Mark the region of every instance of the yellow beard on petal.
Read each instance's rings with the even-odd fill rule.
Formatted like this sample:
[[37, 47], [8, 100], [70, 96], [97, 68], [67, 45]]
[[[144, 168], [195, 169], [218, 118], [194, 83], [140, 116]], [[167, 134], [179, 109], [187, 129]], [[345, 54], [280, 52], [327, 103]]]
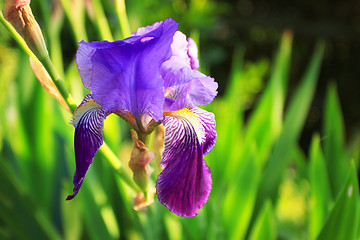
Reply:
[[78, 107], [74, 113], [71, 124], [76, 127], [78, 123], [78, 122], [85, 113], [91, 110], [97, 109], [101, 109], [102, 107], [92, 99], [84, 103], [80, 106]]
[[189, 109], [188, 108], [184, 108], [176, 111], [164, 112], [164, 116], [171, 116], [187, 122], [193, 127], [195, 131], [199, 141], [199, 143], [203, 143], [205, 140], [205, 132], [204, 127], [203, 127], [199, 117], [193, 112]]

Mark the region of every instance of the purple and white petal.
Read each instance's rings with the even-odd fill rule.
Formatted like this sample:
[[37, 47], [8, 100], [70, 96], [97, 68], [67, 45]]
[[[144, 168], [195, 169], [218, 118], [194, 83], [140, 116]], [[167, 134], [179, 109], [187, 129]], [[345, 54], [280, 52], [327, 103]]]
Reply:
[[157, 121], [162, 119], [164, 98], [164, 81], [160, 74], [160, 68], [163, 62], [167, 60], [171, 57], [171, 44], [178, 25], [175, 21], [169, 18], [162, 22], [157, 23], [151, 27], [151, 31], [143, 30], [139, 29], [139, 33], [143, 32], [143, 35], [134, 35], [121, 41], [111, 42], [80, 42], [77, 57], [78, 68], [84, 84], [88, 88], [92, 90], [92, 94], [96, 102], [100, 104], [106, 111], [114, 111], [119, 109], [126, 112], [130, 112], [135, 119], [139, 119], [142, 114], [148, 113]]
[[184, 216], [188, 218], [197, 215], [197, 211], [207, 202], [212, 186], [211, 173], [203, 158], [203, 144], [205, 137], [205, 130], [202, 125], [201, 121], [194, 113], [187, 109], [184, 109], [179, 111], [170, 113], [170, 115], [165, 115], [163, 121], [165, 128], [164, 152], [163, 153], [161, 163], [164, 168], [158, 177], [156, 185], [157, 193], [159, 201], [171, 211], [180, 216]]
[[163, 22], [156, 22], [152, 24], [153, 25], [143, 27], [139, 27], [137, 31], [132, 33], [131, 36], [139, 36], [144, 35], [158, 28], [159, 28], [162, 23]]
[[196, 44], [194, 40], [192, 38], [188, 38], [187, 41], [188, 41], [187, 52], [188, 56], [190, 59], [190, 64], [192, 69], [199, 69], [198, 49]]
[[173, 41], [171, 45], [172, 52], [172, 56], [177, 56], [181, 58], [186, 64], [190, 66], [191, 69], [195, 69], [195, 70], [199, 68], [198, 49], [194, 40], [190, 38], [186, 38], [186, 35], [179, 31], [177, 31], [174, 36]]
[[[217, 94], [218, 85], [213, 78], [207, 76], [199, 72], [198, 71], [200, 77], [194, 79], [184, 84], [176, 86], [165, 88], [165, 98], [164, 111], [176, 111], [185, 108], [190, 108], [207, 105], [207, 104], [211, 103]], [[196, 71], [195, 69], [191, 71]]]
[[202, 144], [203, 148], [203, 154], [205, 155], [209, 153], [213, 148], [216, 142], [217, 136], [217, 134], [215, 128], [216, 126], [215, 117], [213, 113], [207, 111], [200, 108], [194, 108], [190, 110], [198, 116], [205, 131], [205, 139]]
[[190, 59], [188, 55], [188, 42], [186, 38], [186, 35], [179, 31], [177, 31], [174, 35], [172, 45], [171, 43], [172, 56], [177, 56], [189, 66], [190, 66]]
[[75, 153], [76, 169], [73, 181], [74, 187], [73, 194], [68, 196], [66, 200], [70, 200], [75, 197], [79, 190], [82, 184], [84, 178], [88, 169], [91, 164], [96, 153], [99, 148], [103, 143], [103, 136], [102, 132], [103, 126], [103, 122], [106, 117], [109, 113], [102, 109], [100, 105], [95, 102], [91, 95], [86, 95], [83, 101], [76, 110], [74, 114], [73, 120], [73, 124], [75, 128], [75, 134], [74, 143]]
[[191, 69], [190, 65], [180, 57], [178, 56], [172, 56], [171, 58], [162, 64], [161, 69], [161, 75], [164, 80], [164, 87], [166, 88], [168, 87], [181, 85], [187, 83], [192, 80], [196, 78], [200, 78], [206, 76], [198, 71]]

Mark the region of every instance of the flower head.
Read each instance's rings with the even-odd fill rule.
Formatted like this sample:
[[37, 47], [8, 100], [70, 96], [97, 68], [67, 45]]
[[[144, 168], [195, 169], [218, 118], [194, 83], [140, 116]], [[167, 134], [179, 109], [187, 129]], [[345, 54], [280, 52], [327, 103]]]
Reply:
[[[164, 21], [155, 23], [150, 26], [140, 28], [128, 38], [120, 41], [112, 42], [80, 42], [77, 54], [77, 64], [84, 86], [92, 91], [92, 95], [87, 95], [74, 114], [76, 171], [74, 178], [74, 194], [67, 198], [71, 199], [76, 195], [81, 185], [86, 172], [103, 140], [102, 133], [103, 121], [108, 114], [115, 113], [127, 121], [134, 129], [139, 137], [145, 136], [161, 123], [165, 126], [164, 149], [161, 161], [163, 169], [158, 178], [156, 185], [157, 194], [160, 202], [173, 212], [180, 216], [191, 217], [196, 215], [198, 210], [205, 204], [210, 194], [212, 183], [210, 170], [203, 159], [203, 155], [209, 153], [215, 144], [216, 136], [214, 115], [197, 107], [211, 103], [217, 93], [217, 84], [214, 79], [203, 74], [196, 70], [198, 66], [197, 49], [193, 41], [177, 30], [178, 24], [170, 18]], [[136, 173], [146, 173], [144, 163], [149, 163], [140, 157], [151, 154], [143, 145], [146, 154], [138, 154], [132, 159], [131, 166], [141, 166], [141, 170]], [[141, 176], [141, 184], [145, 186], [144, 182], [145, 176]], [[139, 139], [136, 139], [134, 150], [139, 151], [136, 145]]]

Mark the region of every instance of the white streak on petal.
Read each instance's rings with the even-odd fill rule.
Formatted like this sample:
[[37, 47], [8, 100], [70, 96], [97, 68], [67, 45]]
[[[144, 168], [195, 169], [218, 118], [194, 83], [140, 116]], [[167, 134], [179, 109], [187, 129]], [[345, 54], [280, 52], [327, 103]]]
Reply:
[[[182, 123], [189, 122], [189, 123], [194, 129], [196, 133], [196, 135], [200, 144], [204, 142], [205, 140], [205, 130], [203, 126], [199, 117], [193, 112], [189, 109], [185, 108], [180, 110], [167, 113], [163, 114], [166, 115], [172, 116], [179, 119]], [[175, 129], [180, 128], [180, 126], [175, 126], [177, 127], [171, 126]], [[176, 125], [178, 125], [181, 123], [176, 121]], [[189, 124], [184, 124], [185, 128]], [[184, 134], [184, 131], [182, 131], [181, 134]], [[171, 133], [174, 134], [175, 131]]]
[[203, 127], [204, 127], [205, 133], [205, 140], [203, 143], [203, 155], [207, 154], [211, 151], [215, 144], [216, 143], [217, 135], [215, 128], [216, 126], [215, 117], [213, 113], [205, 111], [205, 110], [198, 108], [192, 108], [191, 111], [195, 113], [200, 120]]

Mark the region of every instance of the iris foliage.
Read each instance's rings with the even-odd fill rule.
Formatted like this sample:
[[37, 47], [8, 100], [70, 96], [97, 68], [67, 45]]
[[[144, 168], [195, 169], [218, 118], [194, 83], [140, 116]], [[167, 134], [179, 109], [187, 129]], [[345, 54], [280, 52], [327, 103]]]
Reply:
[[[292, 55], [292, 32], [284, 32], [272, 62], [251, 62], [244, 58], [246, 48], [239, 43], [233, 57], [225, 93], [205, 108], [215, 114], [217, 127], [218, 139], [213, 151], [204, 157], [212, 172], [213, 188], [208, 201], [196, 217], [189, 219], [179, 217], [169, 211], [157, 200], [144, 211], [134, 211], [133, 206], [135, 192], [124, 179], [124, 173], [132, 174], [128, 166], [132, 145], [128, 127], [121, 119], [110, 116], [104, 122], [104, 139], [120, 161], [115, 164], [123, 173], [119, 175], [103, 154], [97, 154], [84, 182], [80, 193], [73, 201], [64, 201], [72, 188], [72, 177], [75, 170], [73, 142], [74, 129], [69, 123], [71, 116], [40, 85], [30, 67], [28, 55], [22, 51], [5, 28], [0, 27], [0, 239], [245, 239], [360, 239], [360, 209], [359, 186], [357, 175], [359, 150], [350, 143], [345, 143], [345, 127], [335, 84], [329, 84], [322, 111], [322, 131], [314, 132], [308, 153], [299, 146], [299, 139], [307, 119], [309, 110], [316, 91], [317, 83], [326, 44], [320, 41], [315, 45], [307, 66], [293, 91], [289, 92], [289, 72]], [[130, 27], [125, 12], [125, 6], [122, 1], [93, 0], [89, 2], [64, 0], [51, 2], [33, 0], [31, 6], [42, 28], [51, 58], [58, 72], [78, 105], [88, 91], [83, 87], [75, 64], [75, 53], [79, 40], [112, 40], [126, 37], [138, 27], [171, 17], [185, 26], [203, 26], [210, 23], [217, 11], [212, 1], [190, 1], [189, 10], [184, 10], [184, 1], [175, 1], [158, 7], [160, 1], [133, 1], [128, 8]], [[160, 171], [157, 157], [153, 162], [153, 183]], [[158, 134], [154, 132], [150, 140], [150, 148], [156, 148]], [[146, 17], [146, 12], [154, 8], [156, 14]], [[261, 93], [256, 97], [253, 88], [262, 89]], [[199, 40], [198, 32], [192, 31], [194, 39]], [[206, 71], [206, 58], [201, 65]]]

